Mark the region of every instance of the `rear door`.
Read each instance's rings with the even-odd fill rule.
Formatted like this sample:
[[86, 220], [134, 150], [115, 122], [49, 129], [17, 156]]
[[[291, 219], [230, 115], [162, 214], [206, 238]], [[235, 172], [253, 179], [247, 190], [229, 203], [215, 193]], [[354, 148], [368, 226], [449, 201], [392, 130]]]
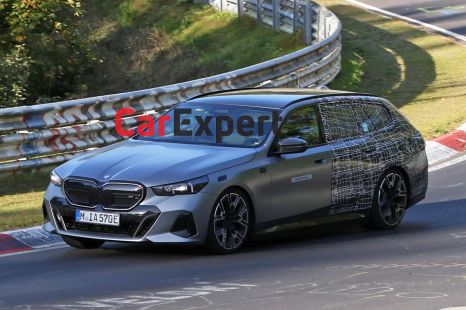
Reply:
[[364, 177], [365, 163], [364, 165], [365, 151], [364, 146], [367, 140], [358, 126], [358, 118], [354, 108], [355, 103], [353, 99], [342, 98], [335, 101], [320, 104], [323, 125], [327, 141], [333, 152], [333, 162], [331, 183], [332, 201], [332, 206], [331, 213], [336, 213], [350, 211], [359, 209], [361, 199], [364, 195]]
[[362, 190], [359, 199], [359, 209], [363, 209], [370, 208], [372, 200], [374, 189], [380, 175], [381, 166], [380, 153], [380, 148], [376, 134], [377, 128], [367, 112], [371, 105], [366, 103], [361, 102], [352, 106], [356, 114], [358, 127], [361, 132], [361, 140], [360, 144], [362, 167]]
[[297, 107], [288, 114], [282, 127], [277, 136], [277, 140], [294, 137], [308, 141], [309, 148], [304, 153], [290, 154], [270, 157], [271, 162], [270, 166], [271, 176], [271, 200], [270, 219], [285, 218], [305, 214], [330, 205], [331, 195], [330, 189], [332, 158], [332, 152], [329, 146], [325, 143], [319, 114], [316, 105]]

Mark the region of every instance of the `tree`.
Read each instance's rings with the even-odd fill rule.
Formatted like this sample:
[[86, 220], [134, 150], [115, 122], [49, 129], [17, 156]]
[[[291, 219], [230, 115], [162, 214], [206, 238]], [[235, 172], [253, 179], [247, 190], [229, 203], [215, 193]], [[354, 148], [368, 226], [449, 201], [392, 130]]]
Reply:
[[24, 45], [17, 45], [11, 54], [0, 55], [0, 75], [1, 79], [0, 86], [0, 108], [22, 105], [26, 99], [27, 95], [27, 87], [30, 68], [32, 61], [27, 55], [25, 51]]
[[[27, 83], [23, 84], [23, 89], [27, 84], [27, 96], [23, 91], [20, 98], [9, 100], [9, 102], [23, 102], [25, 98], [33, 102], [41, 98], [66, 97], [67, 93], [73, 92], [74, 82], [83, 71], [87, 69], [90, 58], [88, 49], [85, 42], [78, 35], [78, 28], [81, 11], [81, 1], [71, 0], [0, 0], [0, 59], [4, 60], [3, 67], [17, 67], [17, 71], [27, 74]], [[6, 84], [12, 82], [1, 78], [2, 89], [8, 88], [12, 90], [15, 84]], [[29, 63], [28, 71], [21, 63], [14, 64], [10, 62], [21, 62], [25, 57], [34, 61]], [[11, 90], [8, 94], [15, 94]]]

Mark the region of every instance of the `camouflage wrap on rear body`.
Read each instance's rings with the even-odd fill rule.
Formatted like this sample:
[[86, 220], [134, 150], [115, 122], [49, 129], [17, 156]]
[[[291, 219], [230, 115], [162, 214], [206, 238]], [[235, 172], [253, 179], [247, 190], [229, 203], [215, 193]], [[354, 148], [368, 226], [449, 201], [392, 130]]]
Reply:
[[[378, 181], [383, 173], [390, 168], [398, 167], [406, 174], [411, 195], [410, 200], [412, 204], [416, 202], [419, 196], [423, 195], [427, 186], [427, 158], [424, 151], [425, 143], [420, 134], [398, 111], [389, 101], [381, 98], [369, 96], [348, 96], [344, 98], [338, 97], [321, 98], [322, 103], [319, 105], [322, 118], [323, 127], [326, 138], [333, 151], [332, 184], [332, 207], [330, 213], [336, 213], [370, 208], [372, 204], [373, 194]], [[361, 113], [357, 111], [362, 105], [371, 110], [381, 106], [389, 111], [392, 123], [386, 128], [379, 130], [375, 129], [362, 136], [358, 132], [361, 128], [341, 128], [342, 121], [346, 118], [355, 119], [361, 124], [368, 120], [361, 119]], [[357, 137], [347, 139], [353, 135]]]

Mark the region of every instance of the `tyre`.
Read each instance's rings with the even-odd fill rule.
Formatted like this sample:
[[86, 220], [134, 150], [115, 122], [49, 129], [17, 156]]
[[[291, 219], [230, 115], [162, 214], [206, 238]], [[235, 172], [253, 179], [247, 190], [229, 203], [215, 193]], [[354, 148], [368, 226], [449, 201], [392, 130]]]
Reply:
[[66, 236], [62, 236], [63, 239], [65, 243], [72, 247], [80, 249], [95, 249], [100, 247], [106, 241], [100, 240], [91, 239], [83, 238]]
[[382, 175], [375, 188], [369, 218], [368, 227], [378, 229], [392, 229], [396, 227], [401, 223], [408, 205], [409, 191], [405, 177], [398, 169], [390, 169]]
[[211, 214], [207, 236], [207, 245], [210, 250], [215, 253], [222, 254], [232, 253], [240, 249], [246, 241], [250, 233], [252, 220], [251, 206], [247, 197], [242, 191], [235, 189], [229, 189], [222, 193], [217, 200], [214, 206]]

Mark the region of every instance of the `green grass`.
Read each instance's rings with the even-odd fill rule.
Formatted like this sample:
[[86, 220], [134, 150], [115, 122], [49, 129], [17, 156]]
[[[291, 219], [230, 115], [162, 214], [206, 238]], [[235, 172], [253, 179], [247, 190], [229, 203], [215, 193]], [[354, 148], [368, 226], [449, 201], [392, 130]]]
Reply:
[[210, 6], [189, 3], [185, 1], [161, 0], [107, 0], [103, 1], [83, 1], [86, 21], [79, 31], [88, 39], [98, 63], [86, 74], [80, 82], [83, 86], [81, 96], [92, 96], [148, 88], [192, 80], [225, 72], [251, 65], [283, 55], [304, 47], [299, 34], [293, 36], [273, 31], [270, 26], [258, 26], [254, 18], [246, 17], [238, 18], [233, 14], [219, 12]]
[[320, 0], [319, 2], [337, 14], [343, 25], [343, 53], [342, 72], [330, 86], [331, 88], [370, 93], [389, 98], [411, 122], [421, 131], [425, 138], [429, 139], [450, 131], [466, 121], [466, 76], [464, 72], [466, 56], [466, 47], [453, 43], [450, 39], [423, 31], [401, 21], [390, 19], [347, 5], [335, 0]]
[[43, 196], [49, 180], [49, 172], [44, 170], [44, 172], [39, 172], [35, 174], [19, 174], [15, 176], [9, 176], [0, 178], [1, 187], [0, 188], [0, 231], [9, 230], [22, 227], [26, 227], [41, 224], [43, 220], [42, 208], [41, 210]]

